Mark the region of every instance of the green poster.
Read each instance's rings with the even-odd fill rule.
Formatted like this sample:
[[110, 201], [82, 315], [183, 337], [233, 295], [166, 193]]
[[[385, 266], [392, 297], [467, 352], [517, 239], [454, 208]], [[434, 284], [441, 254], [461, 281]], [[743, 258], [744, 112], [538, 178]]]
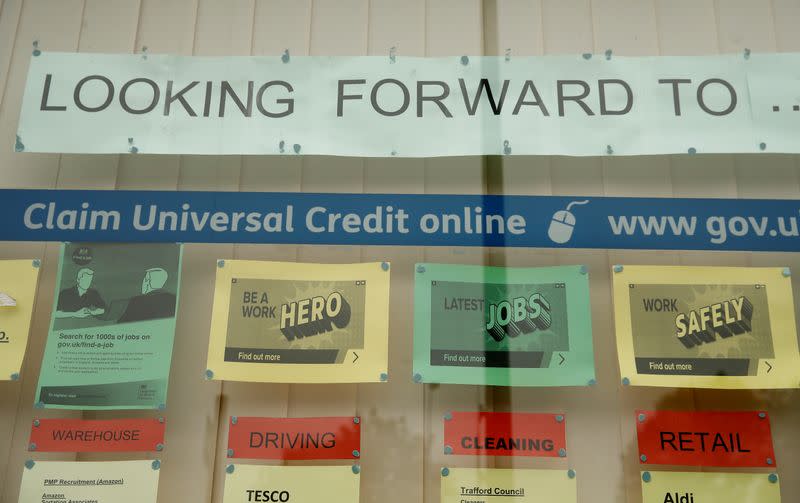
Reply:
[[513, 268], [436, 264], [417, 264], [415, 281], [414, 378], [420, 382], [512, 386], [569, 386], [587, 385], [595, 379], [591, 329], [588, 277], [585, 266], [574, 266], [543, 268]]
[[179, 293], [182, 247], [178, 244], [134, 244], [64, 243], [61, 250], [52, 317], [37, 390], [37, 406], [48, 408], [81, 409], [151, 409], [165, 407]]

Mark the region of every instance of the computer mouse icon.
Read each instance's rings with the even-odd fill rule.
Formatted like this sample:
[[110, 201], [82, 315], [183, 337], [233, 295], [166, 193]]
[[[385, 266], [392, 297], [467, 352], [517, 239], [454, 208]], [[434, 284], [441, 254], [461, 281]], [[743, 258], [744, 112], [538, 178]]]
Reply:
[[568, 204], [566, 209], [555, 212], [552, 217], [548, 230], [548, 237], [554, 242], [560, 244], [566, 243], [571, 239], [576, 222], [576, 218], [569, 210], [574, 206], [588, 204], [590, 200], [574, 201]]

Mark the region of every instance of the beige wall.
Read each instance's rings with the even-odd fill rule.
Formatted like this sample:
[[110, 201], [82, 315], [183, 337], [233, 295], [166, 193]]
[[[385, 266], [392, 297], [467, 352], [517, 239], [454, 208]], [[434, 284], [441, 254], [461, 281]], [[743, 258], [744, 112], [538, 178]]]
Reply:
[[[187, 245], [167, 418], [167, 434], [159, 493], [160, 502], [221, 502], [227, 415], [299, 416], [328, 414], [363, 415], [362, 502], [438, 502], [440, 466], [449, 463], [460, 466], [573, 467], [578, 471], [579, 501], [598, 503], [641, 502], [633, 413], [635, 408], [764, 409], [771, 411], [784, 502], [800, 501], [800, 393], [793, 391], [701, 391], [620, 387], [615, 353], [609, 268], [614, 263], [659, 264], [789, 266], [800, 272], [800, 255], [784, 253], [729, 253], [304, 246], [235, 245]], [[305, 191], [797, 198], [800, 187], [799, 156], [762, 155], [714, 155], [613, 158], [518, 157], [506, 159], [470, 157], [424, 160], [299, 157], [102, 156], [14, 154], [13, 144], [31, 46], [38, 39], [43, 50], [122, 53], [141, 52], [210, 55], [281, 54], [287, 47], [293, 55], [388, 55], [394, 45], [399, 56], [502, 54], [527, 55], [613, 51], [614, 55], [705, 54], [751, 51], [800, 51], [800, 2], [791, 0], [307, 0], [0, 0], [0, 187], [194, 190]], [[390, 383], [383, 385], [296, 385], [221, 383], [203, 381], [215, 257], [340, 262], [387, 260], [392, 261]], [[585, 263], [590, 266], [598, 386], [585, 389], [496, 389], [471, 386], [416, 385], [411, 382], [412, 264], [420, 260], [524, 266]], [[561, 411], [568, 413], [569, 460], [446, 458], [442, 455], [442, 415], [446, 410]], [[43, 264], [29, 348], [20, 383], [0, 382], [0, 502], [16, 503], [26, 448], [35, 387], [48, 324], [57, 263], [57, 243], [1, 243], [0, 258], [43, 258]], [[80, 417], [80, 413], [44, 411], [44, 417]], [[72, 459], [76, 456], [37, 454], [36, 459]], [[82, 417], [120, 417], [124, 414], [86, 413]], [[116, 459], [109, 455], [81, 455], [78, 459]]]

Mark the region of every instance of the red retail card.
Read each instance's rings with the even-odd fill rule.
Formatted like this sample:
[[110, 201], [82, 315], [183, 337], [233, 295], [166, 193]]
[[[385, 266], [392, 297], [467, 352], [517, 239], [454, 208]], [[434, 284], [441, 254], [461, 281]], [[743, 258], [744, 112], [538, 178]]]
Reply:
[[641, 464], [723, 467], [776, 467], [768, 413], [762, 411], [734, 412], [652, 411], [641, 410], [636, 413], [637, 433]]

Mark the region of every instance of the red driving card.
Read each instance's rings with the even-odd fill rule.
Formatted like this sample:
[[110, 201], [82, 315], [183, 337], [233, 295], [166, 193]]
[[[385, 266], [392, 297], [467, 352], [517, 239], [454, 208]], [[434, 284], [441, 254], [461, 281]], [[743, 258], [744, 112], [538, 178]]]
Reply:
[[768, 413], [762, 411], [732, 412], [654, 411], [641, 410], [636, 412], [637, 432], [641, 464], [722, 467], [776, 467]]
[[566, 457], [566, 447], [565, 416], [554, 414], [487, 412], [453, 412], [445, 416], [444, 429], [445, 454], [472, 455], [554, 457]]
[[90, 420], [74, 419], [35, 419], [32, 424], [28, 450], [46, 452], [126, 452], [159, 451], [164, 448], [165, 423], [163, 419], [137, 419]]
[[231, 417], [229, 424], [228, 447], [228, 457], [250, 459], [273, 459], [296, 460], [329, 459], [352, 459], [360, 457], [360, 417], [279, 418], [243, 417]]

